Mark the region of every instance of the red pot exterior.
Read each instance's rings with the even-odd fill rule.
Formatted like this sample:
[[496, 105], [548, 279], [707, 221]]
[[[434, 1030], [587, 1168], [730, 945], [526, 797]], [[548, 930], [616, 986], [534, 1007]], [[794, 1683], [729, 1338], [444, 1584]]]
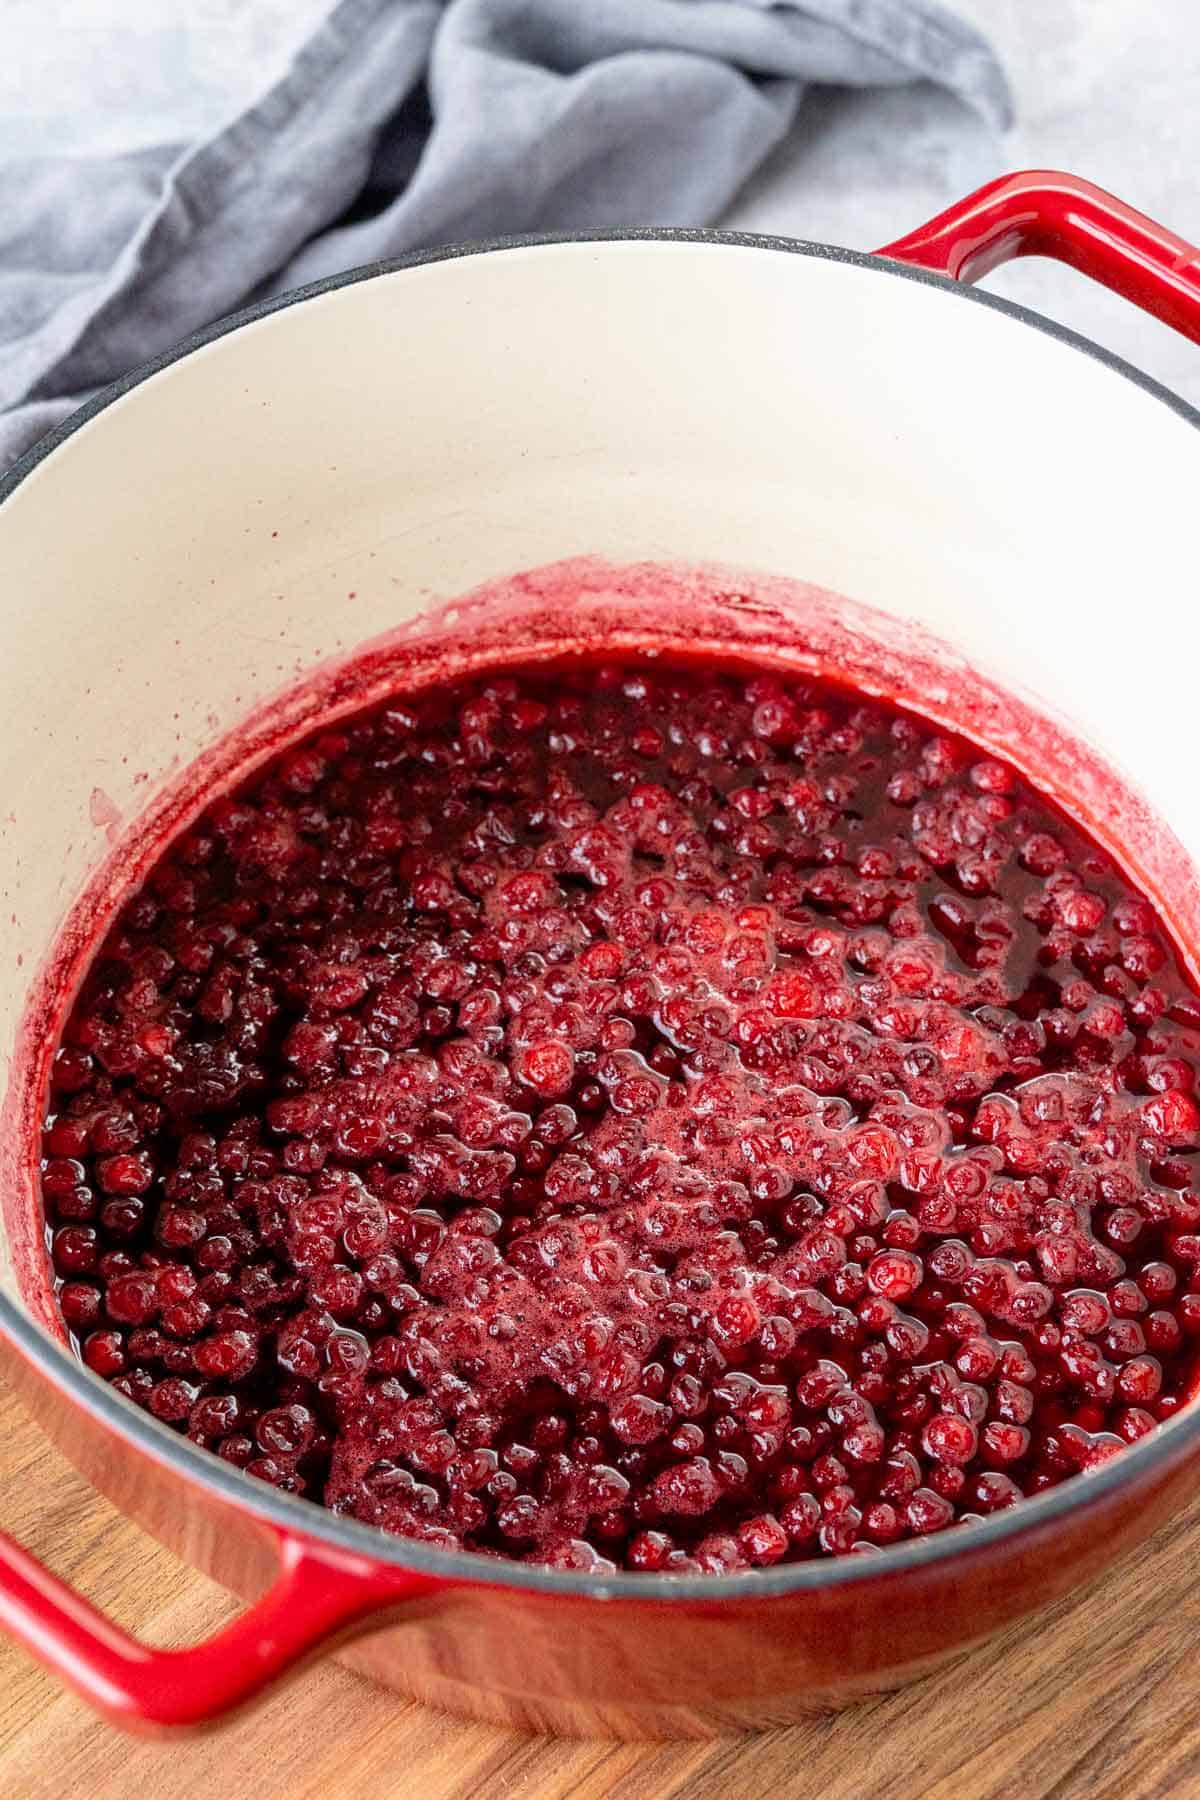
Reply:
[[1193, 340], [1200, 343], [1200, 249], [1101, 188], [1068, 173], [1033, 169], [998, 177], [907, 235], [882, 248], [878, 254], [971, 284], [1013, 257], [1046, 256], [1065, 263], [1127, 299]]
[[[696, 1737], [774, 1726], [902, 1684], [978, 1641], [1081, 1587], [1160, 1524], [1195, 1485], [1194, 1457], [1161, 1461], [1056, 1521], [921, 1567], [889, 1571], [882, 1556], [868, 1579], [771, 1597], [668, 1601], [544, 1594], [507, 1586], [435, 1583], [382, 1562], [341, 1560], [315, 1537], [298, 1540], [305, 1558], [358, 1599], [340, 1619], [308, 1621], [341, 1636], [341, 1660], [406, 1696], [506, 1725], [573, 1735]], [[5, 1373], [59, 1447], [109, 1499], [187, 1561], [248, 1600], [266, 1594], [279, 1574], [280, 1539], [247, 1505], [241, 1508], [125, 1441], [66, 1397], [39, 1369], [5, 1345]], [[226, 1692], [180, 1694], [181, 1704], [161, 1706], [141, 1691], [135, 1709], [106, 1697], [84, 1672], [49, 1651], [42, 1658], [118, 1722], [143, 1729], [198, 1722], [261, 1684], [244, 1665], [252, 1646], [223, 1649]]]

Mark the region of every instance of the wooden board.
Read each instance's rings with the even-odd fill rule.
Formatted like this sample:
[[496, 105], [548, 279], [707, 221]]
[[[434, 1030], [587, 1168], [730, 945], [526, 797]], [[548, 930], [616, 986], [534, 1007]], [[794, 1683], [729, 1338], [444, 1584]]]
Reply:
[[[1200, 1500], [1183, 1518], [1087, 1595], [898, 1694], [780, 1732], [711, 1743], [637, 1746], [524, 1737], [420, 1709], [328, 1663], [318, 1665], [229, 1725], [167, 1744], [127, 1738], [101, 1723], [12, 1646], [0, 1640], [0, 1793], [12, 1800], [280, 1800], [337, 1800], [340, 1796], [568, 1800], [759, 1800], [759, 1796], [858, 1800], [1181, 1800], [1200, 1795]], [[0, 1524], [126, 1626], [161, 1644], [183, 1645], [210, 1631], [234, 1609], [230, 1598], [151, 1541], [92, 1491], [46, 1442], [10, 1396], [0, 1391]]]

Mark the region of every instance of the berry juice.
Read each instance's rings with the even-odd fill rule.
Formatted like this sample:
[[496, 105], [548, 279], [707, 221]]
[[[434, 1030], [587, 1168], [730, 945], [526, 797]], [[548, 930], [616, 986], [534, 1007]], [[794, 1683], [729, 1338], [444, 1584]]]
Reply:
[[155, 1416], [259, 1479], [424, 1543], [576, 1569], [716, 1572], [875, 1549], [982, 1517], [1092, 1468], [1165, 1420], [1192, 1392], [1200, 1315], [1200, 1005], [1152, 908], [1105, 854], [1005, 764], [918, 718], [822, 680], [630, 656], [531, 665], [396, 696], [287, 748], [168, 846], [99, 947], [62, 1032], [44, 1131], [42, 1188], [60, 1311], [86, 1364]]

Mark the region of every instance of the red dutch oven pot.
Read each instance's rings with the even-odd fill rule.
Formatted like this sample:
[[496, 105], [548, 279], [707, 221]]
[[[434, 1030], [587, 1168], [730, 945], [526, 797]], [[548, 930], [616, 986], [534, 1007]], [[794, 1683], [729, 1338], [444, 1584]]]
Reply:
[[[0, 489], [0, 571], [18, 602], [3, 625], [0, 858], [17, 964], [0, 979], [0, 1029], [13, 1041], [1, 1150], [6, 1230], [0, 1312], [3, 1369], [53, 1439], [104, 1493], [187, 1559], [251, 1602], [208, 1642], [175, 1651], [142, 1645], [8, 1539], [0, 1537], [0, 1625], [113, 1722], [153, 1730], [214, 1719], [320, 1648], [402, 1691], [491, 1719], [573, 1732], [706, 1733], [779, 1721], [901, 1681], [1085, 1582], [1168, 1515], [1200, 1468], [1200, 1411], [1193, 1405], [1101, 1469], [979, 1524], [860, 1556], [718, 1578], [592, 1577], [431, 1550], [340, 1519], [250, 1479], [138, 1411], [72, 1357], [53, 1321], [38, 1222], [33, 1145], [53, 1024], [87, 948], [162, 829], [267, 746], [271, 733], [419, 672], [448, 633], [465, 630], [477, 661], [500, 653], [513, 603], [540, 642], [570, 630], [615, 639], [646, 596], [698, 595], [693, 635], [807, 668], [824, 662], [964, 728], [1023, 765], [1106, 840], [1170, 916], [1186, 952], [1200, 942], [1200, 806], [1176, 739], [1192, 682], [1173, 596], [1193, 575], [1200, 416], [1106, 354], [1012, 305], [959, 288], [1019, 254], [1058, 257], [1200, 341], [1200, 251], [1083, 180], [1039, 171], [999, 179], [876, 255], [711, 232], [642, 231], [451, 249], [355, 272], [226, 320], [104, 393], [25, 459]], [[504, 600], [433, 612], [430, 598], [586, 551], [604, 556], [510, 583]], [[860, 606], [751, 578], [720, 588], [694, 570], [716, 556], [854, 595]], [[393, 632], [348, 674], [343, 645]], [[234, 748], [216, 748], [218, 726], [251, 710]], [[95, 825], [118, 840], [98, 870]], [[285, 675], [307, 680], [267, 707]], [[964, 661], [977, 671], [951, 704]], [[1053, 703], [1012, 698], [1014, 682]]]

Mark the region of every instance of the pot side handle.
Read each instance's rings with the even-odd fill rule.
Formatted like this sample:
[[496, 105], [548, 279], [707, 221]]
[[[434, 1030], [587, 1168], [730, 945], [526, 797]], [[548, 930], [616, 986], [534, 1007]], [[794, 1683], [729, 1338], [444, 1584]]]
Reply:
[[972, 283], [1006, 261], [1025, 255], [1048, 256], [1067, 264], [1138, 305], [1193, 340], [1200, 343], [1200, 249], [1102, 189], [1074, 175], [1050, 170], [1031, 170], [1009, 174], [993, 180], [920, 227], [879, 250], [876, 254]]
[[207, 1640], [182, 1650], [148, 1646], [121, 1629], [8, 1537], [0, 1533], [0, 1627], [111, 1722], [136, 1731], [153, 1733], [209, 1722], [247, 1700], [339, 1630], [377, 1609], [414, 1599], [443, 1585], [424, 1577], [316, 1553], [300, 1539], [280, 1533], [280, 1573], [265, 1595]]

